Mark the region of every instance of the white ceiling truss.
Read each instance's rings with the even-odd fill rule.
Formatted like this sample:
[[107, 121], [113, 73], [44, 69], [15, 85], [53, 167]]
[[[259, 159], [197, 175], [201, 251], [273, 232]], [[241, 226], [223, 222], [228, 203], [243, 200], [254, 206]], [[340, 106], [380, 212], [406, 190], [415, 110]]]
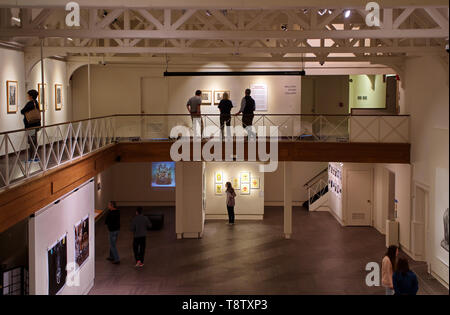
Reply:
[[67, 58], [79, 56], [132, 57], [190, 57], [223, 60], [296, 61], [303, 60], [320, 62], [337, 61], [368, 61], [373, 63], [380, 59], [397, 60], [401, 57], [433, 54], [445, 57], [449, 30], [449, 6], [432, 5], [389, 7], [381, 10], [381, 24], [378, 28], [366, 26], [365, 17], [368, 12], [362, 7], [352, 8], [350, 16], [345, 18], [346, 7], [328, 9], [305, 7], [282, 9], [209, 9], [203, 8], [171, 9], [129, 8], [117, 7], [103, 8], [81, 7], [81, 27], [66, 27], [65, 20], [67, 12], [62, 7], [4, 7], [0, 5], [0, 41], [21, 47], [27, 52], [39, 52], [42, 39], [46, 55], [63, 56]]

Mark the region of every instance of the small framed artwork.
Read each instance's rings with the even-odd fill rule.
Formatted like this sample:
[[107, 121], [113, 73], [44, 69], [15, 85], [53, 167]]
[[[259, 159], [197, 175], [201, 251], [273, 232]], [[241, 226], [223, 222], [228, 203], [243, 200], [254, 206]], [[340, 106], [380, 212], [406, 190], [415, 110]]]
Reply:
[[252, 177], [251, 182], [251, 189], [260, 189], [260, 178], [258, 177]]
[[215, 183], [223, 183], [223, 172], [219, 171], [215, 173]]
[[240, 194], [243, 195], [249, 195], [250, 193], [250, 184], [248, 183], [242, 183], [241, 186]]
[[241, 172], [240, 174], [240, 178], [241, 184], [246, 183], [250, 183], [250, 172]]
[[7, 113], [10, 114], [16, 113], [18, 108], [18, 82], [16, 81], [8, 81], [6, 82], [6, 86], [7, 92], [6, 90], [7, 100]]
[[55, 84], [55, 110], [58, 111], [62, 109], [62, 84]]
[[[43, 110], [44, 112], [43, 101], [44, 101], [43, 94], [45, 94], [45, 100], [49, 99], [48, 98], [48, 96], [47, 92], [48, 92], [46, 82], [44, 85], [44, 89], [42, 89], [42, 84], [40, 83], [38, 83], [38, 95], [39, 93], [38, 100], [41, 113]], [[45, 110], [49, 109], [48, 108], [48, 105], [46, 101], [45, 102]]]
[[235, 190], [240, 190], [240, 179], [238, 177], [234, 177], [232, 180], [232, 185]]
[[212, 105], [212, 91], [210, 90], [202, 90], [202, 96], [201, 94], [202, 100], [202, 105]]
[[222, 195], [223, 193], [223, 184], [215, 184], [215, 194], [218, 195]]
[[223, 94], [226, 93], [228, 94], [229, 98], [231, 97], [230, 92], [231, 91], [220, 90], [218, 91], [214, 91], [214, 103], [215, 105], [219, 105], [220, 102], [223, 98]]

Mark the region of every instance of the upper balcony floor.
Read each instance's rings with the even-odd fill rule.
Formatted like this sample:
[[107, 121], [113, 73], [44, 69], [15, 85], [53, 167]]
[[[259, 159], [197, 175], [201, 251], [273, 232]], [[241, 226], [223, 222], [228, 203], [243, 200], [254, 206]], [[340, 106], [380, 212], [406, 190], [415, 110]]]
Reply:
[[[208, 151], [218, 160], [255, 161], [267, 161], [268, 157], [262, 158], [265, 153], [270, 155], [269, 159], [283, 161], [328, 161], [371, 163], [410, 163], [410, 116], [326, 115], [254, 115], [252, 125], [255, 138], [247, 139], [247, 130], [243, 129], [242, 116], [231, 116], [228, 127], [225, 122], [223, 130], [225, 141], [221, 142], [221, 115], [203, 115], [195, 120], [189, 115], [142, 115], [114, 115], [64, 123], [26, 130], [17, 130], [0, 133], [0, 190], [19, 184], [29, 178], [41, 174], [110, 146], [114, 148], [116, 161], [127, 162], [167, 161], [173, 160], [171, 149], [175, 143], [180, 142], [188, 145], [187, 160], [198, 161], [210, 159], [196, 150]], [[195, 130], [199, 133], [201, 129], [202, 137], [195, 136]], [[178, 154], [183, 153], [179, 143]]]

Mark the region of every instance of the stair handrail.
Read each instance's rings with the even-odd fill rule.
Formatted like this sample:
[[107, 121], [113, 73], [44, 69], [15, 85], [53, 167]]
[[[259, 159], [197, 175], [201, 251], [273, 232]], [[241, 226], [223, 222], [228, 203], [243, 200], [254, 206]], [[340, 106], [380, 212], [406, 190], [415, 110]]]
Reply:
[[328, 167], [327, 167], [305, 183], [304, 186], [305, 189], [309, 189], [310, 187], [314, 185], [319, 181], [321, 180], [321, 177], [323, 174], [328, 172]]

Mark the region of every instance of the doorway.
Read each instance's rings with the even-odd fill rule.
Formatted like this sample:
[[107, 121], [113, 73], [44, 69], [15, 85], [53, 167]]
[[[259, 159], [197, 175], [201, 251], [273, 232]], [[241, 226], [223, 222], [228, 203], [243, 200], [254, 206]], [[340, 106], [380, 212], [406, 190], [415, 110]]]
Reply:
[[372, 204], [373, 186], [372, 171], [368, 170], [360, 170], [356, 171], [350, 170], [347, 174], [347, 181], [348, 191], [352, 193], [347, 196], [348, 221], [347, 221], [349, 226], [372, 226]]

